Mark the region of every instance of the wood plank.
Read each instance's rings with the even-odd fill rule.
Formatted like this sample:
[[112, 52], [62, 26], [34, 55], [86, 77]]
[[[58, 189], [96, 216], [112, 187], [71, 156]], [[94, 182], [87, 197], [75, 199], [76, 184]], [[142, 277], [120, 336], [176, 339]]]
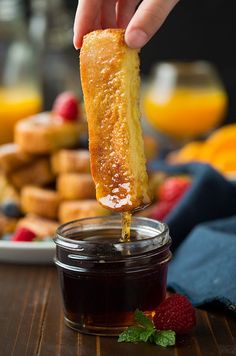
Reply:
[[[13, 355], [19, 355], [23, 354], [29, 356], [37, 352], [38, 344], [35, 340], [39, 340], [41, 328], [40, 329], [39, 325], [43, 325], [43, 321], [47, 306], [49, 288], [52, 278], [52, 273], [53, 272], [49, 271], [45, 274], [43, 269], [35, 269], [34, 277], [31, 282], [30, 288], [30, 292], [28, 298], [26, 302], [27, 307], [26, 308], [23, 316], [21, 325], [19, 325], [19, 332], [18, 337], [16, 341], [15, 348]], [[37, 278], [35, 278], [35, 273], [37, 273]]]
[[60, 350], [60, 354], [58, 355], [65, 356], [72, 356], [79, 355], [77, 346], [78, 342], [78, 340], [77, 342], [78, 336], [77, 332], [74, 331], [70, 329], [65, 325], [64, 320], [64, 314], [62, 309], [61, 307], [60, 316], [60, 326], [61, 336], [60, 343], [61, 341]]
[[225, 317], [225, 320], [227, 327], [229, 330], [231, 334], [235, 344], [236, 344], [236, 320], [235, 315], [234, 313], [234, 318], [231, 316], [229, 316]]
[[7, 356], [108, 356], [132, 355], [139, 356], [152, 356], [156, 355], [163, 356], [222, 356], [236, 355], [236, 318], [217, 309], [197, 310], [197, 327], [189, 336], [180, 338], [176, 347], [166, 349], [156, 346], [145, 344], [138, 344], [118, 343], [115, 337], [98, 337], [80, 334], [72, 330], [65, 325], [59, 285], [55, 266], [26, 266], [0, 265], [0, 356]]
[[[56, 355], [60, 355], [61, 351], [61, 344], [63, 321], [63, 316], [61, 302], [59, 292], [56, 281], [56, 276], [54, 272], [53, 275], [50, 286], [48, 286], [48, 295], [47, 304], [45, 310], [45, 314], [41, 324], [40, 338], [39, 340], [37, 354], [47, 356]], [[71, 347], [73, 350], [73, 343]]]
[[[47, 284], [49, 283], [50, 273], [45, 274], [43, 270], [33, 267], [29, 271], [29, 267], [18, 266], [9, 268], [13, 273], [13, 277], [17, 275], [17, 278], [13, 279], [14, 278], [5, 279], [5, 284], [7, 293], [5, 301], [11, 299], [11, 295], [15, 296], [8, 308], [4, 309], [4, 313], [8, 316], [8, 321], [6, 331], [3, 338], [3, 355], [31, 355], [36, 352], [37, 344], [35, 341], [39, 336], [39, 326], [42, 319], [46, 303], [48, 289]], [[32, 321], [35, 320], [35, 329], [33, 326]], [[30, 337], [33, 337], [31, 344], [30, 341]], [[37, 270], [37, 279], [35, 274]], [[0, 300], [1, 305], [5, 305], [1, 302]]]
[[[78, 356], [100, 356], [100, 346], [98, 341], [98, 337], [83, 334], [79, 334], [78, 332]], [[67, 355], [62, 355], [65, 356]]]
[[[26, 297], [29, 292], [29, 288], [28, 281], [32, 276], [28, 275], [28, 279], [26, 279], [22, 280], [21, 275], [18, 273], [17, 277], [12, 286], [12, 277], [11, 270], [0, 266], [0, 284], [1, 282], [0, 291], [0, 333], [1, 337], [0, 348], [0, 355], [6, 355], [11, 353], [15, 339], [18, 324], [21, 317], [20, 312], [22, 310], [22, 306]], [[19, 297], [17, 298], [16, 294], [16, 290], [19, 291]]]
[[209, 322], [207, 318], [206, 319], [205, 311], [198, 311], [197, 314], [197, 326], [194, 333], [196, 339], [200, 349], [203, 356], [215, 356], [220, 355], [220, 351], [217, 342], [214, 337], [212, 332], [209, 327]]
[[117, 342], [117, 338], [113, 337], [101, 337], [101, 356], [112, 356], [129, 355], [142, 356], [146, 355], [151, 356], [156, 356], [158, 353], [158, 356], [175, 356], [175, 348], [164, 348], [157, 346], [149, 344], [141, 343], [136, 344], [124, 343], [119, 343]]
[[195, 336], [194, 335], [193, 331], [191, 334], [177, 337], [177, 343], [175, 353], [176, 351], [176, 356], [178, 355], [183, 356], [188, 356], [192, 355], [201, 356], [202, 354], [199, 346]]
[[209, 311], [205, 314], [208, 319], [210, 324], [210, 327], [214, 335], [216, 341], [217, 341], [220, 352], [224, 355], [236, 355], [236, 341], [233, 337], [228, 326], [228, 324], [224, 315], [216, 312], [217, 311]]

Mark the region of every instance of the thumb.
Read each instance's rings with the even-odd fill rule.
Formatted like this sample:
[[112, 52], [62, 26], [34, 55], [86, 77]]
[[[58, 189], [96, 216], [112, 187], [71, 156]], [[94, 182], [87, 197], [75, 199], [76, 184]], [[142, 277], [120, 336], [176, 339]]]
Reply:
[[143, 47], [158, 30], [161, 26], [170, 12], [174, 7], [179, 0], [143, 0], [135, 13], [128, 26], [125, 33], [125, 40], [128, 46], [132, 48], [139, 48]]

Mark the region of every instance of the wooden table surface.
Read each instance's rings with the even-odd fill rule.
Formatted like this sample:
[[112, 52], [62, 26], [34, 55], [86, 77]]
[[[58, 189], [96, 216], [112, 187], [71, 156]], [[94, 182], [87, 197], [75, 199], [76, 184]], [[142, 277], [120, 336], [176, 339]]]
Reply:
[[236, 319], [232, 316], [226, 315], [221, 311], [197, 310], [197, 326], [194, 332], [185, 339], [180, 341], [178, 347], [165, 349], [160, 347], [144, 344], [136, 344], [118, 343], [115, 337], [98, 337], [79, 334], [66, 327], [63, 320], [63, 311], [55, 266], [20, 266], [2, 264], [0, 268], [0, 356], [32, 356], [36, 355], [45, 356], [119, 356], [123, 355], [148, 356], [158, 355], [163, 356], [189, 356], [202, 355], [206, 356], [229, 355], [236, 355]]

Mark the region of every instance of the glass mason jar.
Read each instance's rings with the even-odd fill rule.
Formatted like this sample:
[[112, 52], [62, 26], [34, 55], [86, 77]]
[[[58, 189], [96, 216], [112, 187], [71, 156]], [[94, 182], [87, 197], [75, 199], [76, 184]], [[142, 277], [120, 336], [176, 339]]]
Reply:
[[138, 308], [148, 315], [152, 315], [160, 302], [164, 300], [166, 293], [167, 265], [171, 258], [171, 253], [169, 249], [171, 242], [167, 225], [151, 219], [139, 217], [133, 217], [131, 227], [131, 241], [124, 243], [119, 241], [121, 234], [121, 216], [110, 216], [82, 219], [67, 223], [58, 228], [55, 239], [56, 247], [56, 255], [55, 262], [58, 269], [65, 314], [65, 321], [68, 326], [81, 332], [99, 335], [117, 335], [126, 327], [133, 324], [134, 311]]

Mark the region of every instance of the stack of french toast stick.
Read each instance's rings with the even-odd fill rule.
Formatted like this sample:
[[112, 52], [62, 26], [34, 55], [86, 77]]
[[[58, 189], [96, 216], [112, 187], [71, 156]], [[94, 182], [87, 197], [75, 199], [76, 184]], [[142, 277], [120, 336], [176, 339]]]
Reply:
[[108, 210], [104, 209], [96, 200], [94, 183], [90, 173], [90, 165], [89, 150], [79, 148], [78, 142], [85, 125], [79, 120], [64, 120], [57, 114], [53, 112], [43, 112], [21, 121], [16, 124], [14, 142], [0, 146], [0, 236], [13, 232], [19, 227], [25, 227], [33, 231], [39, 240], [53, 236], [58, 225], [75, 219], [107, 214]]

